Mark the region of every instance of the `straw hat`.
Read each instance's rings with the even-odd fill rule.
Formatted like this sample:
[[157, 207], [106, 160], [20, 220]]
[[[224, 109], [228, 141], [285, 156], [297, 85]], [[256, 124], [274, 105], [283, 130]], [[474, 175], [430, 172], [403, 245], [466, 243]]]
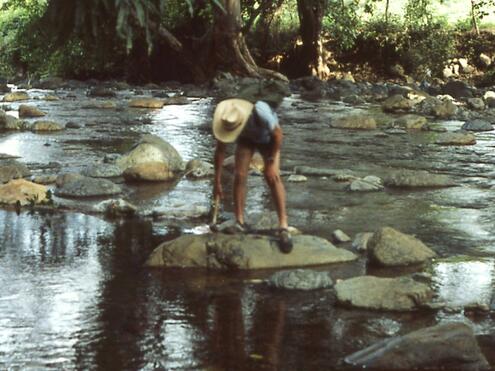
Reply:
[[224, 143], [231, 143], [236, 140], [244, 128], [253, 110], [253, 104], [248, 101], [240, 99], [228, 99], [220, 102], [216, 107], [213, 118], [213, 132], [216, 139]]

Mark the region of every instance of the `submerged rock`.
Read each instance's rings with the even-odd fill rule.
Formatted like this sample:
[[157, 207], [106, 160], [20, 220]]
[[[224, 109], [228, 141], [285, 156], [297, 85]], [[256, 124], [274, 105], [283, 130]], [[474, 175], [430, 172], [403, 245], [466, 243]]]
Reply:
[[383, 182], [380, 177], [372, 176], [366, 176], [365, 178], [353, 180], [349, 185], [348, 190], [355, 192], [365, 192], [380, 191], [384, 189]]
[[370, 276], [360, 276], [338, 282], [335, 286], [338, 302], [343, 305], [348, 305], [355, 307], [376, 310], [403, 311], [410, 311], [418, 309], [431, 300], [433, 293], [432, 289], [427, 285], [415, 281], [409, 277], [385, 278]]
[[397, 170], [389, 173], [384, 180], [385, 185], [389, 187], [405, 188], [428, 187], [450, 187], [455, 185], [455, 183], [449, 176], [441, 174], [433, 174], [426, 171], [416, 170], [407, 170]]
[[352, 242], [352, 248], [360, 252], [362, 252], [367, 251], [368, 247], [368, 243], [371, 238], [374, 234], [370, 232], [362, 232], [364, 233], [359, 233], [357, 234]]
[[441, 324], [431, 327], [418, 330], [403, 336], [384, 340], [345, 358], [345, 362], [357, 367], [369, 369], [384, 370], [384, 369], [403, 370], [437, 369], [466, 371], [489, 370], [490, 366], [481, 351], [476, 339], [472, 328], [463, 322], [450, 322]]
[[12, 205], [19, 204], [22, 206], [33, 204], [38, 204], [47, 202], [49, 200], [48, 195], [48, 190], [45, 186], [33, 183], [23, 179], [15, 179], [3, 185], [0, 185], [0, 204], [7, 204]]
[[297, 269], [293, 270], [281, 271], [275, 273], [266, 280], [268, 286], [281, 289], [294, 290], [306, 290], [304, 291], [326, 288], [330, 288], [333, 286], [333, 282], [328, 272], [324, 272], [307, 269]]
[[337, 248], [328, 241], [318, 237], [303, 235], [293, 237], [294, 247], [290, 254], [285, 254], [280, 252], [276, 239], [270, 236], [250, 235], [228, 235], [219, 233], [199, 236], [187, 235], [182, 236], [172, 241], [161, 244], [153, 251], [146, 264], [151, 267], [200, 267], [214, 269], [255, 269], [306, 266], [352, 261], [358, 257], [347, 250]]
[[409, 130], [421, 130], [427, 124], [427, 120], [425, 117], [418, 115], [410, 114], [401, 117], [394, 122], [394, 126], [396, 126]]
[[81, 175], [75, 176], [71, 180], [66, 179], [63, 183], [61, 187], [54, 192], [57, 196], [78, 198], [79, 197], [93, 197], [114, 195], [123, 192], [120, 186], [108, 180], [87, 177]]
[[198, 159], [191, 159], [186, 165], [186, 176], [195, 179], [199, 179], [209, 177], [214, 175], [214, 165], [205, 161]]
[[387, 266], [402, 266], [422, 263], [436, 256], [436, 253], [429, 248], [422, 242], [414, 237], [400, 232], [390, 227], [384, 227], [374, 233], [372, 238], [368, 242], [368, 254], [371, 261], [380, 265]]
[[106, 200], [101, 202], [96, 205], [94, 205], [93, 210], [96, 212], [100, 212], [112, 217], [127, 216], [134, 215], [138, 210], [136, 206], [122, 199], [114, 199], [110, 200]]
[[397, 94], [392, 96], [387, 99], [382, 103], [382, 107], [383, 111], [388, 112], [399, 112], [410, 111], [414, 107], [417, 102], [413, 100], [406, 98], [399, 94]]
[[339, 173], [339, 170], [334, 169], [320, 168], [315, 168], [307, 166], [296, 166], [294, 169], [294, 173], [309, 176], [334, 176]]

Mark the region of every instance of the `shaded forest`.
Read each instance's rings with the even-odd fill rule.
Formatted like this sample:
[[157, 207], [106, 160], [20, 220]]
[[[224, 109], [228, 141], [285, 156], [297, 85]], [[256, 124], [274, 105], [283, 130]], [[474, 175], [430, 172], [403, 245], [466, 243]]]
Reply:
[[444, 15], [435, 13], [434, 6], [439, 0], [404, 0], [400, 15], [391, 12], [392, 0], [244, 0], [138, 0], [134, 1], [104, 0], [71, 1], [63, 0], [5, 0], [0, 3], [0, 72], [4, 80], [25, 80], [56, 76], [79, 79], [121, 79], [137, 83], [169, 81], [200, 83], [210, 80], [220, 72], [229, 72], [236, 75], [282, 79], [313, 75], [323, 79], [339, 78], [351, 73], [355, 78], [368, 80], [409, 77], [418, 80], [447, 77], [445, 69], [459, 58], [468, 60], [471, 68], [452, 72], [490, 85], [494, 74], [491, 61], [495, 49], [490, 24], [482, 20], [493, 12], [493, 0], [474, 0], [467, 3], [465, 18], [450, 23]]

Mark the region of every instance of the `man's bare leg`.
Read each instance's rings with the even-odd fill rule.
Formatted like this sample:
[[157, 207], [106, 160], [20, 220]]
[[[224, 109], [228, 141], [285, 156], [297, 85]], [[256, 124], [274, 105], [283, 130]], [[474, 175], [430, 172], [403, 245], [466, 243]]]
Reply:
[[[277, 213], [279, 220], [279, 227], [284, 229], [288, 228], [288, 221], [286, 211], [286, 195], [284, 186], [280, 176], [280, 152], [277, 152], [273, 158], [269, 158], [269, 154], [265, 153], [262, 153], [263, 158], [265, 163], [265, 178], [270, 189], [273, 201], [274, 201]], [[276, 173], [275, 176], [269, 177], [266, 172], [267, 164], [271, 163], [274, 168]]]
[[244, 212], [246, 196], [246, 186], [250, 163], [254, 153], [254, 149], [249, 146], [239, 143], [236, 148], [235, 155], [234, 185], [233, 189], [234, 203], [234, 210], [237, 223], [244, 224]]

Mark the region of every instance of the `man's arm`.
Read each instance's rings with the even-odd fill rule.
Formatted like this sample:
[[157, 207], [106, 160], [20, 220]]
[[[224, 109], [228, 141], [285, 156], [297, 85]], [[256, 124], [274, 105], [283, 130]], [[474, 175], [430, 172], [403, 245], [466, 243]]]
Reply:
[[214, 157], [214, 168], [215, 172], [214, 189], [214, 197], [222, 199], [223, 197], [223, 191], [221, 183], [221, 179], [224, 159], [225, 155], [226, 144], [219, 141], [217, 141]]

